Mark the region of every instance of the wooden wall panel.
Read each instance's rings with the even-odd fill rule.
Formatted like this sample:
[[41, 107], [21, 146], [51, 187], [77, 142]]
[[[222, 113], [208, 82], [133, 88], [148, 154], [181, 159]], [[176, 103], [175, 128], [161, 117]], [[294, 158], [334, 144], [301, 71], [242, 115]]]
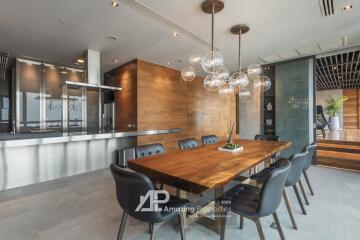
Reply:
[[179, 71], [162, 66], [139, 60], [138, 61], [137, 79], [138, 129], [142, 130], [181, 128], [183, 130], [179, 133], [154, 136], [148, 136], [138, 137], [138, 145], [158, 142], [163, 143], [165, 147], [169, 151], [178, 149], [177, 141], [182, 138], [186, 138], [188, 133], [187, 112], [187, 85], [181, 78], [181, 74]]
[[356, 89], [358, 90], [358, 129], [360, 129], [360, 88]]
[[123, 90], [115, 93], [115, 103], [116, 107], [115, 120], [116, 131], [129, 131], [137, 129], [137, 60], [134, 60], [115, 69], [105, 74], [105, 84], [119, 87]]
[[[216, 92], [208, 92], [203, 86], [203, 79], [199, 77], [192, 82], [188, 83], [188, 95], [189, 137], [193, 137], [200, 141], [201, 141], [201, 136], [206, 135], [214, 134], [220, 137], [220, 139], [226, 139], [227, 135], [227, 124], [230, 120], [236, 122], [236, 96], [228, 97], [222, 97]], [[236, 133], [236, 129], [234, 127], [234, 134]]]
[[[216, 134], [222, 139], [226, 139], [227, 131], [227, 123], [230, 119], [236, 123], [236, 97], [220, 97], [217, 92], [208, 92], [203, 86], [203, 78], [197, 77], [193, 82], [187, 83], [182, 80], [180, 71], [140, 60], [121, 66], [121, 67], [111, 72], [114, 79], [108, 82], [123, 87], [123, 91], [116, 97], [117, 113], [117, 121], [116, 123], [118, 131], [129, 130], [125, 125], [136, 117], [137, 129], [141, 130], [166, 129], [179, 128], [183, 129], [180, 133], [138, 137], [138, 145], [154, 143], [158, 142], [164, 144], [167, 151], [178, 150], [178, 140], [190, 137], [195, 137], [200, 143], [202, 135]], [[137, 111], [135, 115], [133, 111]]]
[[359, 100], [359, 90], [357, 89], [344, 89], [344, 90], [343, 94], [349, 98], [346, 102], [345, 101], [343, 107], [344, 117], [344, 128], [347, 129], [355, 129], [359, 128]]

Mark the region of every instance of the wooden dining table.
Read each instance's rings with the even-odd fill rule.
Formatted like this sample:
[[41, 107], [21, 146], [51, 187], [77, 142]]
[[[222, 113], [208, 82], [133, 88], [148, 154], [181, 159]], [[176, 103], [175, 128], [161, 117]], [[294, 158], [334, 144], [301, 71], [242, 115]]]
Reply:
[[[177, 188], [178, 197], [187, 198], [186, 193], [201, 194], [211, 189], [215, 190], [215, 199], [221, 196], [224, 192], [224, 186], [235, 179], [240, 175], [257, 165], [269, 159], [274, 155], [288, 148], [292, 142], [283, 141], [239, 140], [235, 139], [233, 142], [242, 146], [244, 150], [234, 153], [221, 151], [217, 148], [226, 144], [224, 142], [208, 145], [186, 150], [168, 152], [160, 155], [156, 155], [132, 160], [128, 162], [129, 168], [133, 170], [144, 174], [153, 180], [159, 181], [165, 184]], [[220, 232], [220, 223], [221, 219], [217, 218], [215, 213], [214, 226], [212, 229], [216, 232]]]

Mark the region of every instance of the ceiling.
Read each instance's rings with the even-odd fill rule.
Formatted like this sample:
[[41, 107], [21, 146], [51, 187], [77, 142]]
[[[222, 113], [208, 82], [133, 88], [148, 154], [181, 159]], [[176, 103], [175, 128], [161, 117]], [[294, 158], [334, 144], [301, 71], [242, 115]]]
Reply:
[[[9, 52], [12, 57], [23, 55], [65, 64], [72, 64], [87, 48], [101, 51], [102, 72], [105, 72], [131, 60], [138, 58], [164, 65], [173, 62], [172, 67], [180, 69], [187, 65], [191, 53], [203, 53], [209, 50], [210, 30], [210, 15], [204, 14], [200, 8], [202, 0], [122, 0], [117, 8], [111, 7], [110, 0], [15, 0], [0, 0], [0, 51]], [[224, 10], [215, 16], [215, 44], [221, 51], [224, 56], [226, 66], [234, 72], [237, 64], [237, 37], [230, 33], [230, 27], [240, 23], [247, 23], [251, 29], [243, 38], [243, 64], [274, 62], [333, 50], [345, 47], [360, 46], [360, 34], [358, 21], [360, 17], [360, 0], [334, 0], [336, 14], [323, 18], [318, 0], [307, 1], [289, 0], [263, 1], [226, 0]], [[341, 8], [350, 2], [354, 7], [351, 12], [342, 11]], [[112, 40], [107, 36], [111, 34], [117, 36], [118, 40]], [[174, 32], [179, 32], [178, 36], [174, 37]], [[112, 63], [116, 58], [118, 62]]]
[[353, 50], [342, 53], [325, 56], [317, 59], [316, 64], [317, 90], [346, 89], [347, 88], [360, 88], [360, 50]]

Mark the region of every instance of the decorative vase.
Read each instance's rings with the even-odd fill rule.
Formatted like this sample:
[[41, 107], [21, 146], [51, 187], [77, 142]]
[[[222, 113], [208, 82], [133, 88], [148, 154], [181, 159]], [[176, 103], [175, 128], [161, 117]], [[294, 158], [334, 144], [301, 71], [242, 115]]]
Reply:
[[331, 131], [338, 131], [339, 127], [339, 117], [337, 116], [333, 116], [335, 117], [330, 117], [329, 120], [329, 127]]

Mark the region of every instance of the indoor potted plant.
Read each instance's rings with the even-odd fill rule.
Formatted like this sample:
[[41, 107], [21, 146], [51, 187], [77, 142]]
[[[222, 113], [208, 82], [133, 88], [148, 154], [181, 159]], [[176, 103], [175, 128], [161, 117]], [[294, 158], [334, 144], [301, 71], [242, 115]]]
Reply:
[[327, 102], [326, 111], [329, 116], [329, 127], [331, 131], [337, 131], [339, 128], [339, 119], [337, 115], [340, 111], [342, 107], [343, 102], [347, 101], [349, 97], [345, 96], [339, 96], [341, 97], [333, 98], [332, 98], [326, 101]]

